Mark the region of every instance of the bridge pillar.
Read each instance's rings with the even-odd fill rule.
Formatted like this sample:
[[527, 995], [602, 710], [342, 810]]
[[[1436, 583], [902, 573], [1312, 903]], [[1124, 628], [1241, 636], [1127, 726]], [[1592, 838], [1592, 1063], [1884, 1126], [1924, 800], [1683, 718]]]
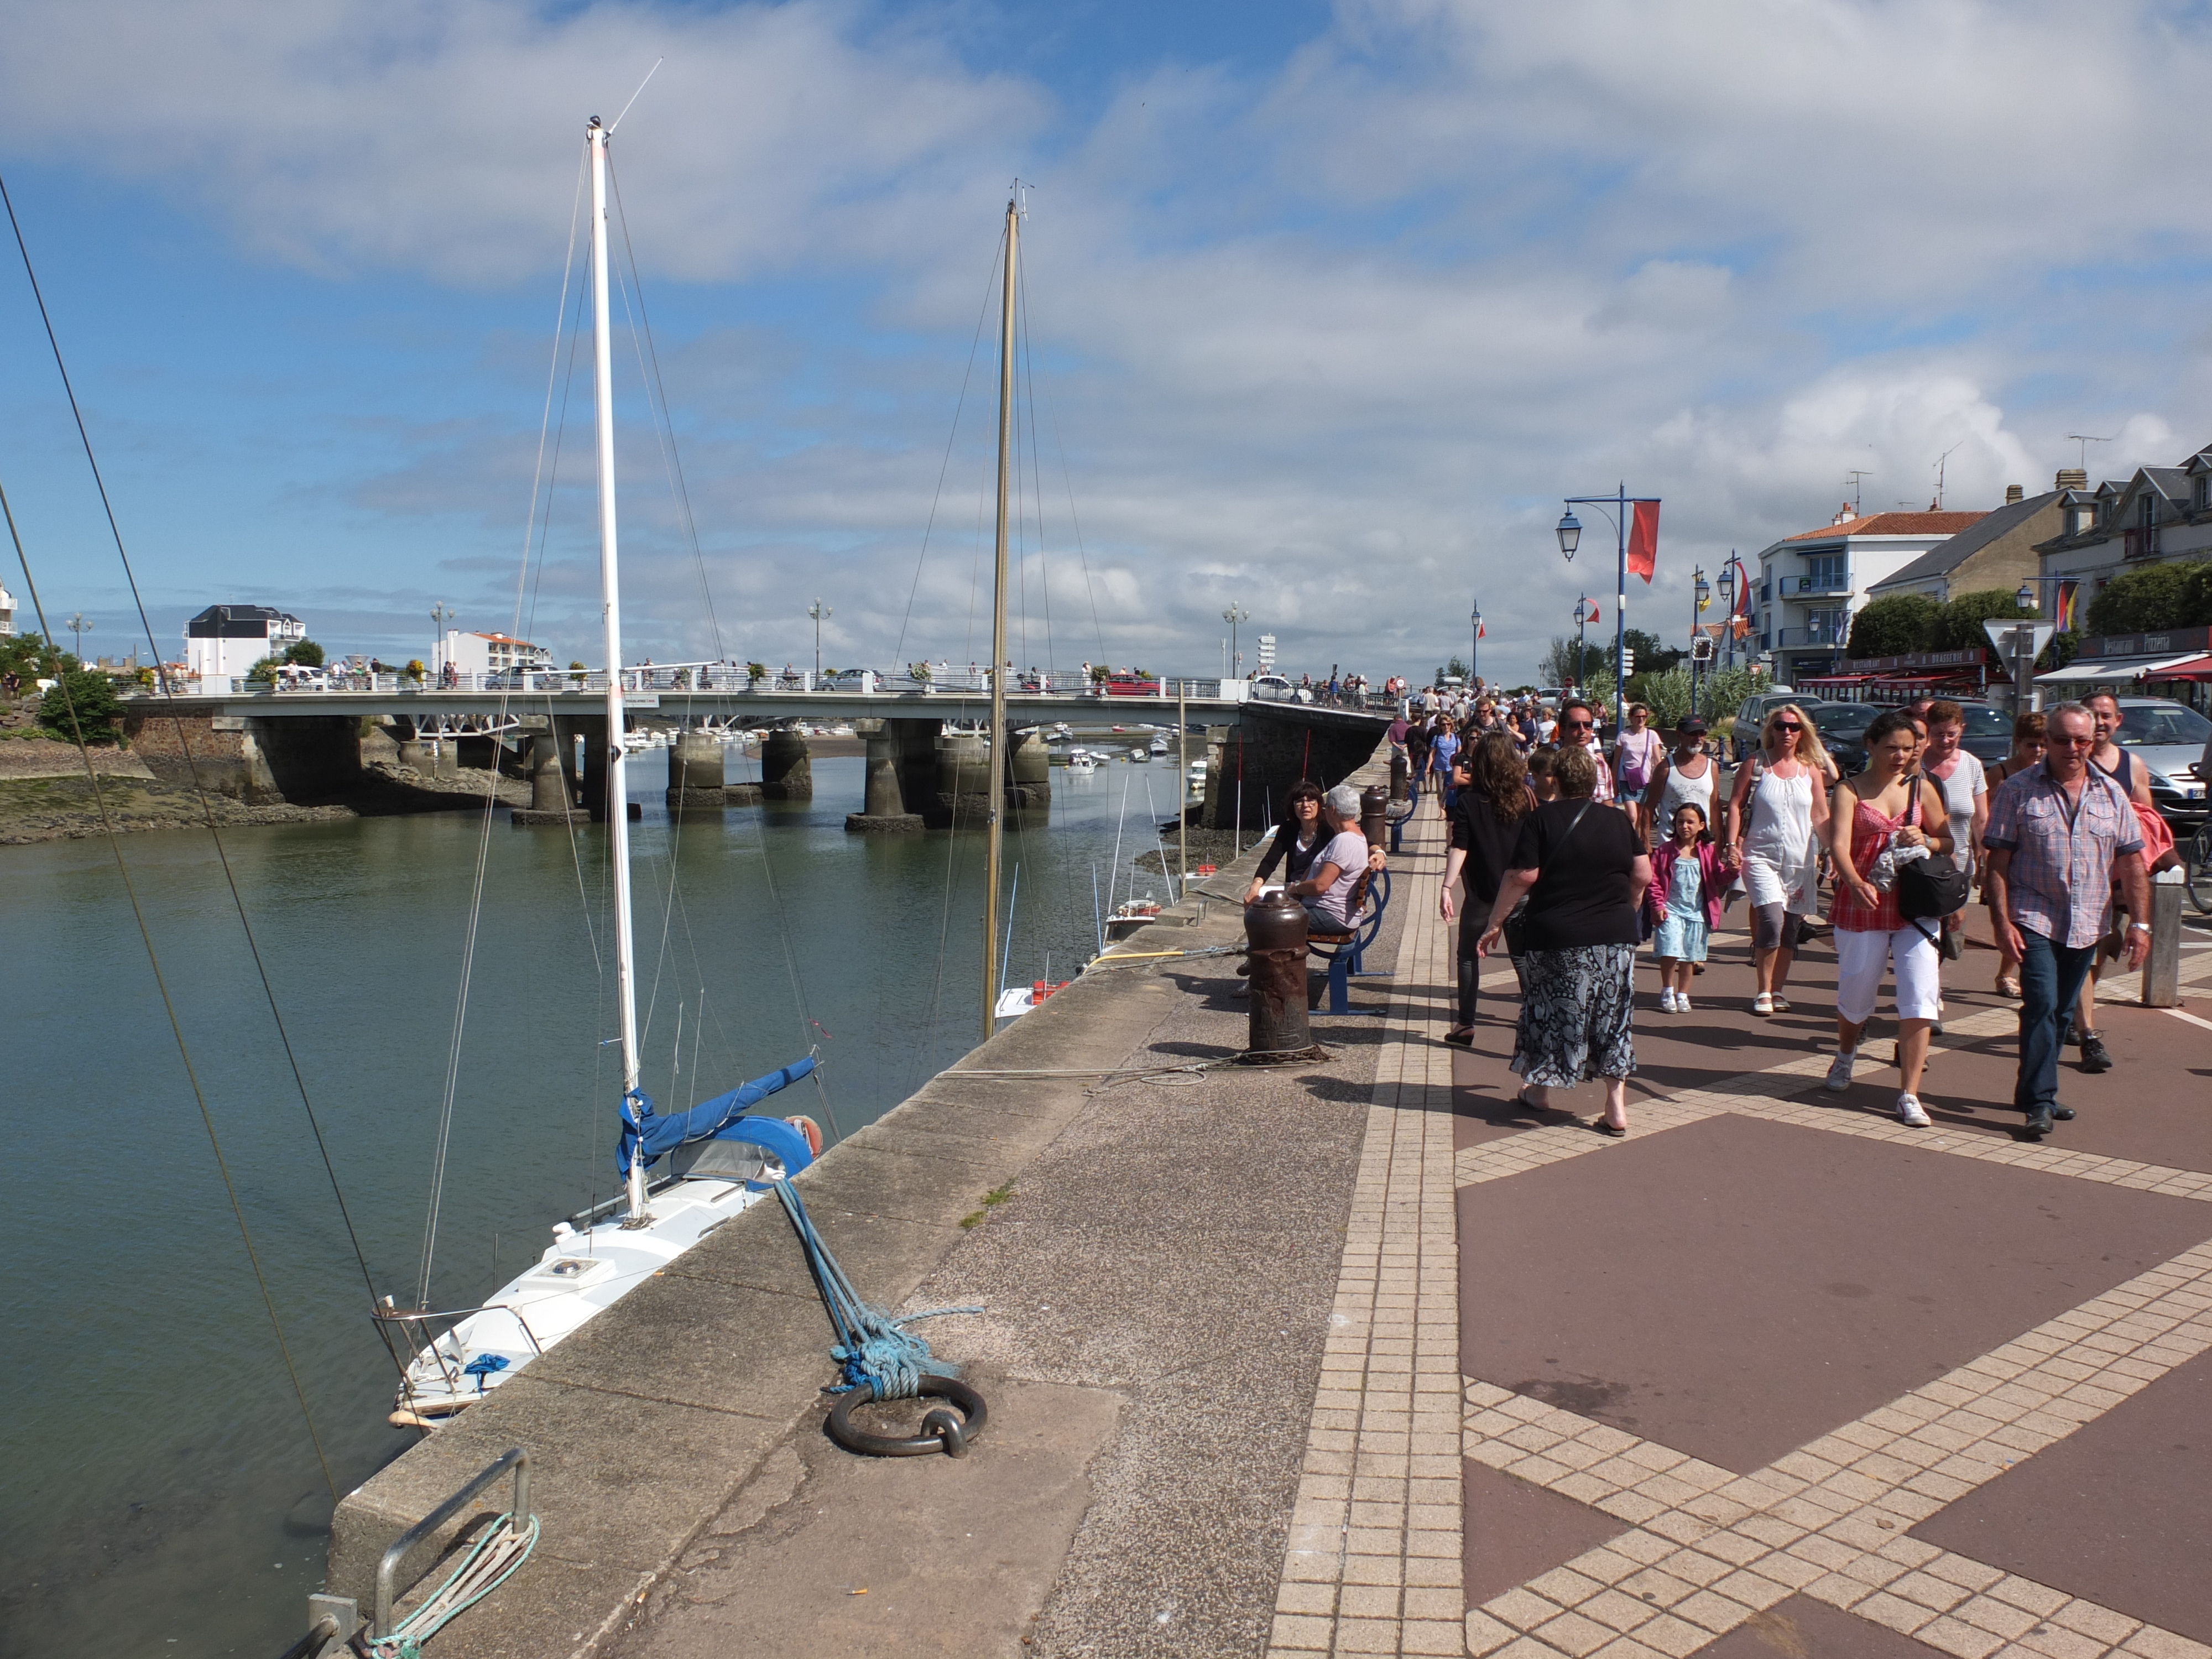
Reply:
[[670, 811], [720, 810], [727, 804], [725, 785], [725, 757], [722, 745], [712, 734], [687, 729], [677, 732], [670, 750], [669, 781], [665, 800]]
[[805, 740], [799, 733], [783, 728], [769, 732], [763, 740], [761, 751], [762, 781], [761, 791], [763, 799], [810, 800], [813, 793], [810, 753]]
[[1012, 732], [1009, 746], [1007, 799], [1011, 809], [1041, 811], [1048, 809], [1051, 798], [1049, 757], [1043, 729], [1033, 727]]
[[902, 734], [896, 727], [914, 723], [884, 720], [856, 721], [856, 729], [866, 742], [866, 791], [862, 812], [848, 815], [845, 827], [851, 831], [915, 831], [925, 828], [922, 816], [907, 811], [900, 764]]
[[[592, 822], [605, 822], [611, 805], [611, 749], [608, 738], [608, 722], [604, 717], [598, 719], [582, 718], [575, 721], [583, 738], [584, 766], [583, 802]], [[635, 821], [641, 817], [641, 809], [637, 803], [625, 803], [630, 818]]]
[[433, 775], [434, 765], [429, 745], [422, 739], [419, 728], [412, 720], [404, 717], [394, 717], [391, 734], [397, 746], [398, 764], [426, 775]]

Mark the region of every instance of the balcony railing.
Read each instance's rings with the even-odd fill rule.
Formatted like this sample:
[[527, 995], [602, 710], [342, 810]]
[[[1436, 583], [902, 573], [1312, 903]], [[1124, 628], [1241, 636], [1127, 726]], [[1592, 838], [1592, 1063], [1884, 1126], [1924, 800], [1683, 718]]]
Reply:
[[[242, 677], [200, 676], [164, 670], [168, 694], [178, 696], [260, 696], [283, 700], [342, 693], [512, 694], [519, 702], [550, 693], [605, 693], [610, 682], [605, 672], [534, 670], [483, 674], [430, 672], [420, 678], [394, 672], [368, 673], [337, 669], [289, 672], [273, 684], [252, 682]], [[975, 697], [988, 694], [989, 670], [942, 668], [926, 676], [856, 669], [823, 675], [794, 670], [751, 677], [742, 664], [646, 665], [622, 671], [621, 688], [632, 693], [693, 692], [771, 699], [777, 694]], [[1018, 671], [1006, 677], [1009, 699], [1028, 696], [1088, 697], [1111, 703], [1132, 698], [1172, 699], [1180, 694], [1199, 700], [1243, 700], [1252, 696], [1250, 681], [1121, 676], [1102, 683], [1075, 671]], [[1344, 708], [1389, 708], [1395, 701], [1377, 692], [1330, 698], [1316, 686], [1297, 700]], [[155, 686], [120, 688], [126, 699], [159, 697], [163, 689]]]
[[1832, 574], [1790, 576], [1778, 578], [1778, 597], [1788, 599], [1848, 595], [1854, 591], [1848, 575]]
[[1774, 638], [1774, 649], [1808, 648], [1838, 648], [1844, 645], [1848, 633], [1848, 627], [1831, 625], [1777, 629]]

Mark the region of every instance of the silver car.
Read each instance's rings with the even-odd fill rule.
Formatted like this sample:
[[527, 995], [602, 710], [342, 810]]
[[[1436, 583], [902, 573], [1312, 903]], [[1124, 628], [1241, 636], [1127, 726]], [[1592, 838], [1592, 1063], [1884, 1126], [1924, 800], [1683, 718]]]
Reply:
[[2212, 739], [2212, 721], [2184, 704], [2164, 699], [2123, 697], [2117, 699], [2122, 720], [2116, 741], [2148, 769], [2153, 803], [2167, 819], [2193, 823], [2207, 814], [2207, 785], [2194, 775], [2193, 767], [2205, 754], [2208, 739]]

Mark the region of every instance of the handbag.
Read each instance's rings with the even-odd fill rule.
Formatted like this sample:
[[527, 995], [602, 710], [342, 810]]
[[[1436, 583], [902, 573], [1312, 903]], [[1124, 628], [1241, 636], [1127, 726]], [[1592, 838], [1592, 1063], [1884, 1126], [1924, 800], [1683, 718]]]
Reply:
[[[1912, 924], [1935, 944], [1937, 936], [1917, 926], [1923, 920], [1941, 919], [1964, 908], [1971, 898], [1969, 879], [1949, 854], [1932, 853], [1926, 857], [1903, 865], [1898, 871], [1895, 887], [1899, 918]], [[1905, 823], [1916, 822], [1926, 780], [1916, 773], [1908, 781], [1911, 797]]]

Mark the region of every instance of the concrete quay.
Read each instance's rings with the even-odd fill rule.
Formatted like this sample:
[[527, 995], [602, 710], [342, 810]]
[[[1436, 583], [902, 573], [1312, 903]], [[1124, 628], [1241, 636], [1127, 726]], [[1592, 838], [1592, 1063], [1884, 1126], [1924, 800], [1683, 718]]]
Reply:
[[[1231, 1058], [1243, 1048], [1246, 1018], [1230, 953], [1099, 966], [826, 1156], [798, 1181], [825, 1240], [866, 1296], [902, 1309], [981, 1302], [988, 1311], [922, 1327], [939, 1352], [962, 1360], [992, 1405], [991, 1425], [969, 1459], [860, 1460], [825, 1439], [830, 1328], [781, 1206], [760, 1205], [721, 1227], [674, 1267], [347, 1497], [337, 1511], [329, 1571], [334, 1590], [365, 1596], [385, 1544], [511, 1445], [528, 1448], [544, 1534], [537, 1556], [498, 1595], [436, 1638], [444, 1655], [1143, 1652], [1252, 1654], [1267, 1640], [1331, 1316], [1382, 1030], [1372, 1018], [1315, 1018], [1334, 1060], [1295, 1068], [1130, 1073]], [[1226, 952], [1242, 936], [1239, 875], [1227, 870], [1121, 949]], [[1370, 960], [1388, 962], [1395, 917]]]

